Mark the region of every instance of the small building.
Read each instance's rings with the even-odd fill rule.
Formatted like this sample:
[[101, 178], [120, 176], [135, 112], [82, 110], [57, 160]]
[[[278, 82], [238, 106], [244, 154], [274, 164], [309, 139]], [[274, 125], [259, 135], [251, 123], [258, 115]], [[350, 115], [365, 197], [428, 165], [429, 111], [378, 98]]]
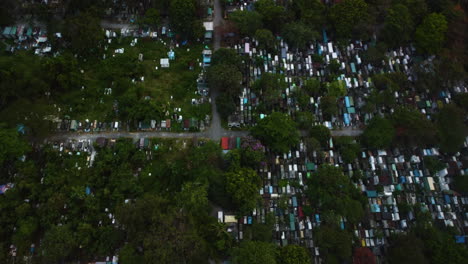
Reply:
[[426, 177], [424, 180], [424, 185], [426, 189], [426, 190], [430, 191], [434, 191], [435, 189], [433, 177]]
[[161, 58], [160, 60], [160, 64], [162, 68], [168, 68], [170, 66], [169, 59], [170, 58]]
[[229, 138], [227, 137], [222, 137], [221, 142], [221, 146], [223, 150], [228, 150], [229, 148]]

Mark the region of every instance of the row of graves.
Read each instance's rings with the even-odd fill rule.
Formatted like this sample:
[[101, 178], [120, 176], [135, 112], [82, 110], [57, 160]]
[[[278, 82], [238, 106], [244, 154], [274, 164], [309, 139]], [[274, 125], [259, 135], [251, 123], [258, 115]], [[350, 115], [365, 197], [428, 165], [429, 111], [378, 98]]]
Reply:
[[[455, 175], [468, 175], [468, 160], [461, 155], [443, 156], [436, 148], [416, 149], [395, 149], [372, 151], [363, 151], [355, 161], [349, 164], [344, 163], [340, 153], [334, 147], [332, 138], [326, 148], [320, 152], [308, 150], [304, 141], [290, 151], [281, 155], [270, 154], [267, 149], [267, 162], [260, 165], [257, 171], [262, 179], [262, 186], [259, 190], [263, 203], [253, 210], [251, 214], [238, 218], [235, 227], [234, 236], [239, 240], [244, 239], [244, 230], [254, 222], [264, 223], [269, 215], [275, 215], [273, 237], [278, 246], [297, 244], [307, 247], [317, 263], [321, 263], [320, 249], [314, 239], [313, 232], [324, 219], [320, 212], [305, 212], [304, 207], [310, 205], [304, 193], [308, 179], [314, 176], [320, 165], [326, 163], [342, 168], [343, 172], [352, 179], [353, 183], [367, 199], [365, 218], [361, 223], [353, 227], [348, 225], [345, 218], [340, 219], [340, 228], [352, 229], [356, 243], [353, 246], [360, 255], [364, 249], [373, 258], [381, 259], [386, 251], [389, 237], [394, 234], [407, 232], [416, 222], [416, 210], [430, 213], [436, 225], [456, 228], [461, 235], [468, 231], [468, 213], [465, 209], [468, 202], [468, 196], [464, 196], [450, 189]], [[238, 147], [244, 139], [234, 138], [222, 138], [221, 145], [225, 152]], [[427, 157], [435, 158], [446, 165], [445, 169], [431, 173], [425, 161]], [[458, 235], [453, 238], [458, 243], [465, 243], [466, 236]], [[359, 171], [363, 174], [358, 180], [353, 175]], [[464, 148], [468, 148], [468, 136]]]
[[[372, 114], [366, 113], [363, 109], [373, 91], [382, 92], [375, 88], [372, 79], [374, 75], [386, 73], [401, 73], [406, 77], [410, 86], [391, 93], [395, 100], [395, 105], [408, 104], [416, 107], [430, 118], [430, 114], [434, 112], [444, 104], [450, 103], [451, 93], [468, 92], [466, 87], [453, 87], [452, 91], [445, 90], [436, 97], [429, 95], [429, 91], [425, 92], [417, 92], [412, 83], [418, 79], [413, 68], [416, 60], [418, 65], [431, 64], [432, 58], [424, 60], [420, 57], [414, 58], [415, 47], [411, 46], [388, 51], [385, 55], [385, 59], [380, 62], [372, 64], [362, 62], [367, 50], [375, 45], [375, 41], [365, 43], [361, 41], [350, 42], [346, 47], [340, 47], [335, 43], [327, 39], [325, 30], [323, 36], [323, 41], [310, 45], [306, 51], [298, 51], [289, 47], [287, 43], [281, 39], [278, 42], [276, 52], [271, 53], [258, 47], [258, 41], [246, 38], [231, 47], [243, 56], [246, 68], [244, 74], [244, 87], [239, 97], [239, 106], [235, 115], [242, 125], [253, 125], [267, 113], [255, 110], [264, 99], [252, 90], [253, 83], [265, 73], [281, 74], [287, 84], [277, 101], [278, 108], [295, 118], [295, 112], [303, 111], [312, 113], [320, 123], [326, 123], [329, 128], [350, 127], [359, 127], [372, 118]], [[303, 89], [305, 81], [311, 79], [315, 79], [321, 82], [322, 90], [328, 90], [330, 95], [330, 83], [338, 81], [339, 93], [337, 99], [338, 113], [330, 117], [322, 113], [321, 106], [322, 92], [317, 96], [309, 96], [309, 102], [306, 107], [299, 105], [296, 91]], [[392, 113], [395, 109], [377, 104], [375, 112], [380, 113]], [[329, 67], [333, 59], [339, 66], [338, 72], [332, 72]]]
[[[35, 55], [44, 55], [52, 52], [51, 43], [48, 40], [48, 35], [46, 30], [38, 26], [31, 26], [23, 24], [19, 24], [11, 26], [0, 27], [0, 38], [7, 40], [6, 51], [11, 52], [18, 50], [34, 50]], [[61, 33], [55, 33], [55, 38], [59, 41], [62, 37]]]

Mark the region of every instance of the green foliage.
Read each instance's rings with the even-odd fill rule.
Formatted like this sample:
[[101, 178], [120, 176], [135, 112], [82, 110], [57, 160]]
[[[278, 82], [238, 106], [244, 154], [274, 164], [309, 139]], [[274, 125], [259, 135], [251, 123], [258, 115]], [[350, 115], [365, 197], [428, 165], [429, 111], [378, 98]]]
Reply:
[[325, 96], [321, 98], [320, 103], [320, 107], [324, 116], [325, 120], [330, 120], [332, 116], [337, 114], [338, 112], [337, 100], [336, 97], [332, 96]]
[[299, 135], [295, 123], [287, 115], [277, 112], [273, 112], [272, 114], [259, 121], [257, 125], [251, 129], [251, 134], [255, 137], [259, 139], [272, 150], [275, 152], [284, 153], [289, 151], [291, 147], [297, 145], [299, 141]]
[[307, 187], [306, 194], [314, 207], [318, 210], [324, 213], [329, 211], [341, 216], [346, 217], [349, 223], [358, 223], [364, 215], [363, 202], [363, 198], [359, 191], [352, 183], [348, 177], [344, 175], [340, 167], [336, 167], [329, 165], [322, 165], [318, 170], [318, 172], [312, 175], [311, 179], [307, 181]]
[[443, 162], [436, 158], [432, 156], [425, 156], [423, 160], [424, 160], [424, 166], [428, 169], [431, 174], [432, 175], [446, 168], [446, 164], [443, 163]]
[[258, 47], [261, 49], [264, 49], [268, 51], [273, 51], [275, 46], [275, 38], [270, 30], [266, 29], [258, 29], [255, 33], [255, 39], [258, 41], [259, 45]]
[[421, 113], [418, 110], [411, 108], [400, 107], [396, 109], [391, 118], [393, 122], [396, 132], [396, 140], [403, 145], [409, 145], [422, 146], [433, 143], [435, 142], [436, 134], [436, 130], [432, 122], [431, 122]]
[[323, 25], [325, 25], [326, 21], [326, 8], [324, 4], [320, 1], [316, 0], [294, 0], [293, 3], [293, 9], [296, 13], [296, 17], [303, 23], [311, 27], [316, 30], [321, 30]]
[[296, 122], [298, 126], [298, 128], [303, 129], [310, 129], [312, 128], [312, 124], [315, 120], [315, 119], [314, 115], [310, 112], [306, 111], [302, 112], [298, 112], [296, 115]]
[[307, 44], [319, 38], [319, 34], [315, 31], [312, 31], [309, 27], [302, 23], [298, 22], [293, 22], [285, 25], [284, 27], [282, 35], [287, 43], [292, 47], [300, 49], [305, 49]]
[[336, 227], [325, 225], [321, 225], [315, 232], [315, 236], [316, 240], [321, 252], [321, 256], [324, 256], [326, 263], [341, 263], [344, 261], [348, 261], [351, 259], [352, 251], [352, 237], [348, 232], [344, 230], [340, 230]]
[[243, 11], [237, 10], [239, 11], [236, 11], [230, 15], [231, 20], [234, 22], [242, 35], [247, 36], [253, 37], [257, 31], [258, 30], [262, 29], [263, 26], [262, 17], [258, 12], [254, 11], [249, 11], [245, 10]]
[[[418, 263], [422, 264], [424, 263], [428, 263], [423, 251], [423, 245], [422, 241], [413, 235], [400, 235], [392, 239], [392, 245], [389, 250], [388, 259], [389, 257], [389, 263], [403, 263], [401, 264]], [[411, 254], [408, 254], [407, 248], [411, 248]]]
[[322, 146], [323, 147], [328, 146], [330, 138], [331, 138], [331, 134], [330, 130], [326, 127], [322, 125], [316, 125], [318, 126], [313, 126], [310, 130], [310, 137], [314, 138], [319, 141]]
[[362, 135], [362, 140], [365, 145], [369, 148], [374, 149], [384, 149], [389, 148], [395, 136], [395, 131], [390, 120], [384, 118], [378, 117], [374, 117], [369, 123]]
[[468, 128], [465, 124], [465, 120], [466, 114], [463, 110], [459, 108], [454, 104], [450, 104], [443, 107], [440, 112], [437, 118], [436, 125], [438, 129], [441, 149], [442, 151], [447, 152], [454, 153], [460, 150], [463, 145], [465, 138], [468, 134]]
[[263, 102], [267, 109], [271, 110], [276, 108], [281, 95], [281, 91], [287, 86], [282, 75], [269, 73], [263, 73], [261, 78], [256, 80], [252, 88], [256, 91], [261, 92], [263, 96], [262, 95]]
[[3, 165], [7, 161], [11, 161], [17, 159], [23, 155], [28, 151], [29, 151], [29, 147], [27, 143], [21, 139], [18, 132], [14, 129], [6, 128], [5, 125], [0, 124], [0, 165]]
[[78, 246], [74, 236], [69, 226], [55, 226], [46, 232], [44, 236], [44, 241], [42, 242], [43, 252], [43, 259], [50, 263], [55, 263], [63, 261], [70, 257], [73, 250]]
[[328, 84], [328, 96], [335, 97], [341, 97], [345, 95], [346, 95], [346, 89], [344, 81], [340, 80], [336, 80]]
[[311, 96], [317, 96], [320, 94], [321, 88], [321, 83], [319, 80], [315, 79], [309, 79], [304, 82], [304, 86], [303, 87], [306, 92]]
[[226, 192], [232, 197], [233, 201], [236, 206], [240, 210], [241, 214], [246, 213], [250, 211], [255, 207], [257, 203], [258, 191], [261, 185], [261, 180], [257, 173], [253, 170], [249, 168], [240, 168], [233, 171], [226, 173]]
[[158, 10], [154, 8], [150, 8], [146, 10], [144, 17], [140, 23], [148, 25], [157, 27], [160, 21], [160, 14]]
[[392, 47], [397, 47], [406, 43], [410, 41], [414, 29], [412, 17], [409, 10], [405, 5], [401, 4], [396, 4], [389, 9], [386, 17], [383, 31], [384, 41]]
[[339, 151], [345, 163], [351, 163], [357, 158], [359, 153], [361, 150], [361, 148], [359, 144], [355, 142], [354, 138], [345, 136], [341, 136], [343, 137], [338, 137], [334, 138], [334, 144]]
[[279, 259], [278, 263], [283, 264], [310, 264], [311, 262], [311, 258], [309, 254], [305, 248], [297, 245], [288, 245], [279, 249]]
[[260, 13], [262, 17], [263, 25], [274, 33], [278, 33], [281, 32], [281, 29], [285, 20], [285, 9], [282, 5], [278, 5], [272, 0], [260, 0], [255, 2], [255, 10]]
[[262, 29], [263, 25], [262, 21], [262, 17], [258, 12], [254, 11], [246, 11], [248, 10], [241, 11], [239, 10], [234, 12], [230, 15], [230, 19], [234, 22], [239, 30], [240, 33], [244, 36], [249, 36], [251, 37], [255, 35], [257, 30], [258, 30]]
[[415, 34], [415, 40], [417, 48], [423, 53], [436, 54], [440, 51], [443, 46], [445, 42], [445, 35], [448, 29], [447, 21], [444, 15], [435, 13], [432, 13], [423, 20], [422, 24], [417, 27]]
[[464, 175], [456, 175], [454, 179], [454, 183], [453, 185], [454, 189], [462, 193], [468, 193], [468, 176]]
[[222, 94], [216, 98], [216, 102], [217, 110], [221, 117], [225, 120], [227, 120], [228, 116], [234, 113], [236, 109], [236, 105], [234, 101], [233, 97], [228, 94]]
[[270, 243], [265, 242], [253, 241], [243, 241], [240, 245], [232, 250], [232, 260], [234, 264], [242, 264], [246, 263], [257, 264], [276, 264], [276, 249], [274, 245]]
[[333, 6], [330, 11], [330, 18], [333, 24], [337, 34], [341, 38], [350, 38], [358, 25], [364, 20], [367, 15], [367, 5], [365, 1], [361, 0], [346, 0], [334, 5]]
[[94, 14], [89, 12], [85, 12], [78, 15], [70, 19], [66, 23], [66, 30], [64, 34], [65, 39], [69, 41], [72, 49], [81, 55], [87, 56], [88, 55], [97, 53], [100, 42], [104, 39], [104, 34], [102, 29], [100, 25], [100, 21], [98, 17]]
[[195, 2], [191, 0], [171, 0], [169, 10], [170, 15], [171, 23], [176, 33], [180, 34], [184, 37], [191, 37], [193, 33], [193, 24], [196, 19], [196, 11]]
[[234, 49], [224, 48], [220, 48], [213, 53], [212, 58], [212, 66], [221, 65], [227, 65], [234, 66], [240, 71], [242, 71], [244, 67], [241, 57], [238, 55]]
[[236, 67], [232, 65], [223, 64], [219, 64], [210, 67], [207, 73], [207, 79], [212, 89], [215, 89], [226, 93], [230, 95], [236, 95], [240, 92], [241, 86], [242, 75]]

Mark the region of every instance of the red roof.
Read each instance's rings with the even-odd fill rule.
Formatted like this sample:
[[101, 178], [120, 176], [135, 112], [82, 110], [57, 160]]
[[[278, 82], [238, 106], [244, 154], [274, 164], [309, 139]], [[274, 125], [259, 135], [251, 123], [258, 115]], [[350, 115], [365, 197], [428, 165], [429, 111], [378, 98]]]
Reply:
[[375, 264], [376, 262], [376, 258], [375, 256], [369, 248], [358, 247], [360, 248], [356, 248], [354, 253], [353, 260], [353, 264]]
[[223, 150], [228, 150], [229, 148], [229, 138], [227, 137], [222, 137], [221, 141], [221, 145]]

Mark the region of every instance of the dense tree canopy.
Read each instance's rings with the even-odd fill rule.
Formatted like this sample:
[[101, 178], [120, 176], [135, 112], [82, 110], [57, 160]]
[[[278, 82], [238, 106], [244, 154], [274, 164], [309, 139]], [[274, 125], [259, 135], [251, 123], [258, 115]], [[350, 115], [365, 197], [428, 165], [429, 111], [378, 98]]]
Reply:
[[279, 249], [279, 259], [278, 263], [283, 264], [311, 264], [311, 258], [309, 254], [305, 248], [297, 245], [288, 245]]
[[323, 213], [330, 212], [347, 218], [348, 222], [357, 224], [364, 215], [364, 210], [361, 203], [362, 197], [359, 191], [352, 183], [349, 177], [345, 176], [340, 168], [329, 165], [322, 165], [307, 183], [306, 195], [310, 200], [313, 206]]
[[287, 115], [277, 112], [273, 112], [272, 114], [259, 121], [257, 125], [250, 130], [253, 136], [259, 139], [267, 146], [272, 150], [276, 152], [284, 153], [289, 151], [291, 147], [296, 145], [299, 141], [299, 135], [295, 123]]
[[463, 145], [464, 140], [468, 134], [468, 128], [464, 123], [466, 115], [464, 111], [453, 104], [449, 104], [442, 108], [437, 119], [437, 126], [439, 133], [441, 151], [453, 153], [458, 151]]
[[232, 250], [232, 259], [234, 264], [242, 264], [246, 263], [259, 264], [276, 264], [276, 249], [274, 245], [270, 243], [264, 242], [245, 241], [240, 244], [240, 246]]
[[319, 35], [316, 31], [312, 31], [309, 27], [302, 23], [298, 22], [294, 22], [285, 25], [283, 31], [282, 35], [288, 44], [294, 48], [303, 49], [305, 48], [307, 44], [317, 39], [318, 39]]
[[393, 47], [404, 44], [411, 40], [412, 35], [414, 26], [411, 14], [406, 6], [402, 4], [396, 4], [389, 9], [385, 20], [383, 35], [386, 43]]
[[422, 24], [417, 27], [415, 34], [415, 39], [416, 45], [419, 50], [424, 53], [432, 54], [436, 54], [440, 51], [444, 44], [445, 40], [445, 35], [448, 29], [447, 21], [444, 15], [435, 13], [432, 13], [423, 20]]
[[366, 18], [367, 14], [367, 5], [365, 1], [361, 0], [346, 0], [334, 5], [333, 6], [330, 11], [330, 18], [333, 23], [337, 35], [341, 38], [349, 38], [353, 35], [353, 31], [357, 30], [357, 25]]
[[169, 8], [171, 23], [176, 33], [181, 35], [186, 38], [189, 38], [193, 36], [193, 23], [197, 20], [196, 15], [196, 9], [195, 2], [191, 0], [172, 0], [170, 3], [170, 10]]
[[94, 14], [89, 12], [85, 12], [78, 15], [68, 20], [64, 36], [70, 43], [72, 49], [82, 55], [88, 55], [97, 52], [99, 47], [100, 42], [104, 39], [104, 33], [100, 25], [100, 21], [98, 17]]
[[362, 136], [363, 143], [369, 148], [378, 149], [384, 149], [389, 148], [395, 136], [395, 131], [391, 121], [385, 118], [378, 117], [374, 117], [369, 123], [364, 132]]
[[240, 33], [244, 36], [249, 36], [251, 37], [255, 35], [256, 31], [262, 28], [263, 26], [262, 17], [258, 12], [245, 10], [243, 11], [236, 11], [230, 15], [231, 20], [235, 23]]
[[258, 193], [259, 187], [260, 189], [261, 180], [257, 173], [253, 170], [249, 168], [242, 168], [226, 173], [227, 184], [226, 189], [227, 193], [232, 196], [233, 201], [236, 206], [242, 213], [246, 213], [253, 209], [256, 205]]
[[215, 65], [210, 67], [207, 73], [207, 78], [208, 82], [212, 88], [226, 93], [232, 95], [236, 95], [240, 92], [241, 86], [242, 75], [237, 68], [233, 65], [224, 64]]
[[398, 107], [395, 111], [391, 118], [396, 132], [396, 140], [400, 143], [406, 145], [411, 145], [422, 146], [433, 143], [435, 142], [436, 130], [432, 122], [428, 120], [425, 116], [416, 109], [403, 107]]

